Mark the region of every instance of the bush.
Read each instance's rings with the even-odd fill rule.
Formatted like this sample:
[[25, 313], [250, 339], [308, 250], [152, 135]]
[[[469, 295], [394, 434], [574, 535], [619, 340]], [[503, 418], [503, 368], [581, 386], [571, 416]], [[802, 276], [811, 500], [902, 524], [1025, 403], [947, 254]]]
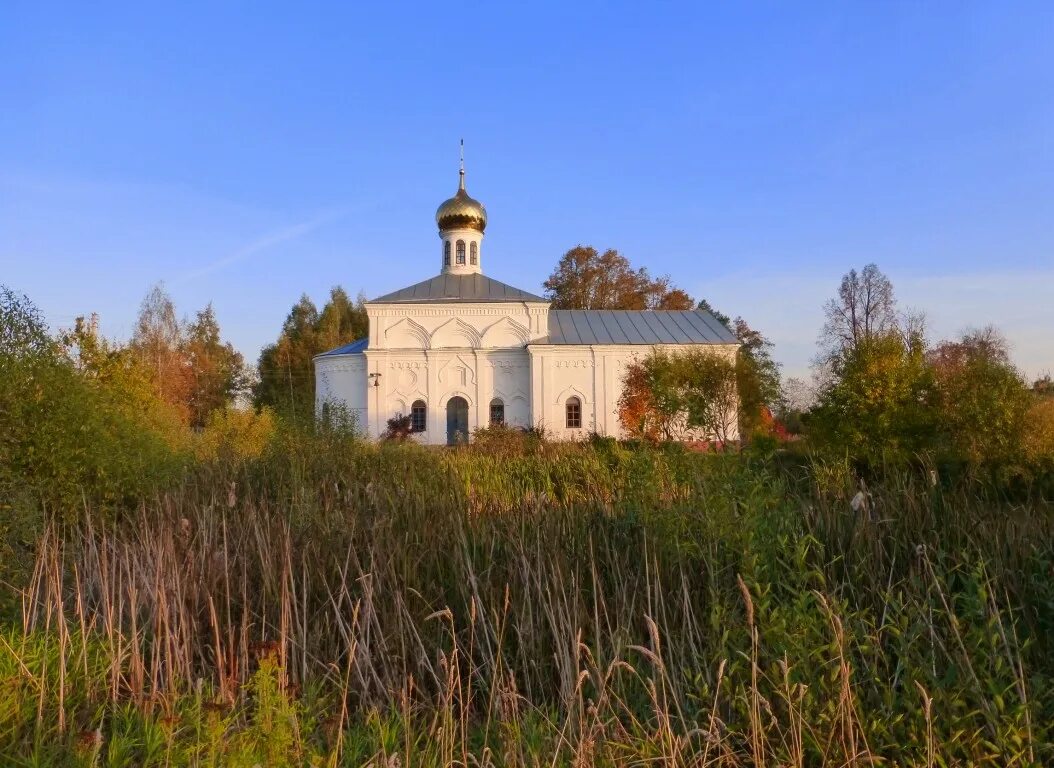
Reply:
[[171, 409], [155, 395], [133, 359], [103, 343], [86, 328], [78, 339], [80, 355], [72, 358], [70, 348], [49, 337], [42, 318], [27, 300], [5, 289], [0, 295], [0, 492], [20, 487], [23, 500], [28, 495], [73, 511], [85, 497], [114, 507], [178, 480], [189, 458], [190, 436]]
[[827, 454], [846, 455], [873, 466], [885, 463], [906, 464], [919, 454], [934, 449], [937, 415], [934, 406], [932, 374], [926, 363], [924, 348], [920, 340], [905, 341], [898, 333], [889, 333], [862, 341], [833, 362], [830, 382], [820, 391], [818, 404], [811, 414], [808, 435], [812, 446]]
[[205, 427], [199, 436], [196, 448], [199, 459], [215, 459], [219, 458], [241, 460], [259, 457], [263, 455], [275, 435], [276, 423], [274, 412], [266, 406], [260, 410], [226, 408], [214, 411], [210, 416]]
[[491, 424], [485, 427], [478, 428], [473, 432], [471, 445], [475, 450], [488, 453], [503, 454], [530, 453], [537, 450], [546, 443], [544, 431], [533, 429], [529, 429], [503, 424]]
[[412, 419], [410, 415], [404, 415], [400, 413], [387, 420], [387, 424], [384, 439], [391, 441], [403, 441], [408, 439], [413, 432], [412, 425]]

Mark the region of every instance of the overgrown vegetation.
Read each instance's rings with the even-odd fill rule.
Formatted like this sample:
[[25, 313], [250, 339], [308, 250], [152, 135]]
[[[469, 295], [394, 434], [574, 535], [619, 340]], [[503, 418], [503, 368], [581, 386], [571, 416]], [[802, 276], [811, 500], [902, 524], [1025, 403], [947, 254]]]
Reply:
[[[0, 300], [0, 484], [3, 578], [10, 586], [0, 641], [0, 756], [11, 765], [333, 766], [560, 765], [1042, 765], [1054, 762], [1054, 508], [1049, 497], [1053, 400], [1038, 385], [1007, 406], [1021, 379], [974, 341], [937, 353], [881, 338], [883, 355], [858, 361], [879, 394], [855, 407], [879, 417], [970, 400], [960, 419], [880, 433], [887, 448], [918, 434], [974, 467], [1027, 466], [1030, 472], [952, 471], [924, 450], [866, 452], [869, 442], [817, 444], [819, 432], [781, 448], [759, 441], [741, 453], [699, 453], [661, 442], [621, 442], [598, 435], [580, 444], [551, 443], [542, 434], [497, 427], [478, 430], [469, 445], [435, 451], [407, 441], [360, 442], [338, 414], [318, 426], [273, 409], [214, 408], [199, 429], [163, 395], [141, 357], [81, 326], [75, 345], [50, 335], [30, 303], [8, 292]], [[953, 441], [994, 408], [1007, 408], [1023, 437], [996, 444]], [[825, 405], [807, 418], [813, 431]]]

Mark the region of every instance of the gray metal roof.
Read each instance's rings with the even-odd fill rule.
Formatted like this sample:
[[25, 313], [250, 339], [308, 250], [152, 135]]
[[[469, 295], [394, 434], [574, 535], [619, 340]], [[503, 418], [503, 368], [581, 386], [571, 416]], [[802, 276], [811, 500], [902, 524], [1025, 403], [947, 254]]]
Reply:
[[599, 344], [734, 344], [738, 342], [734, 334], [709, 312], [704, 310], [684, 311], [656, 310], [637, 311], [623, 310], [550, 310], [548, 314], [549, 332], [548, 343], [556, 345]]
[[441, 274], [429, 279], [374, 299], [369, 303], [412, 303], [437, 301], [454, 302], [547, 302], [543, 298], [480, 274], [457, 275], [453, 274]]
[[368, 343], [368, 338], [362, 338], [334, 349], [322, 353], [316, 356], [317, 357], [336, 355], [353, 354], [361, 353], [367, 349]]

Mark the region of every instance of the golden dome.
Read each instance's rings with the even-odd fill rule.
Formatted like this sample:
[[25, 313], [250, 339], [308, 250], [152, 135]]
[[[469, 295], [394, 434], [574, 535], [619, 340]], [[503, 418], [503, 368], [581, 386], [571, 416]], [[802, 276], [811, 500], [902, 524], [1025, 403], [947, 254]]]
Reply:
[[443, 202], [436, 211], [436, 221], [440, 231], [455, 229], [468, 228], [483, 232], [487, 222], [486, 210], [482, 203], [470, 197], [465, 189], [463, 168], [460, 172], [460, 179], [459, 188], [455, 196]]

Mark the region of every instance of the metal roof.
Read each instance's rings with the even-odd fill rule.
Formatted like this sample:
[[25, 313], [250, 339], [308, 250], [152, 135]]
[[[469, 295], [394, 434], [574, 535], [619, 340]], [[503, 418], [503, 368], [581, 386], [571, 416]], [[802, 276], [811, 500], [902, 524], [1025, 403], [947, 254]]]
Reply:
[[442, 274], [374, 299], [369, 303], [413, 303], [439, 301], [454, 302], [547, 302], [543, 298], [493, 279], [482, 274], [476, 273], [462, 275]]
[[739, 342], [734, 334], [709, 312], [704, 310], [684, 311], [656, 310], [635, 311], [625, 310], [550, 310], [548, 314], [549, 332], [548, 343], [556, 345], [651, 344], [734, 344]]
[[362, 338], [337, 348], [322, 353], [316, 356], [319, 357], [337, 355], [354, 354], [361, 353], [367, 349], [368, 342], [368, 338]]

